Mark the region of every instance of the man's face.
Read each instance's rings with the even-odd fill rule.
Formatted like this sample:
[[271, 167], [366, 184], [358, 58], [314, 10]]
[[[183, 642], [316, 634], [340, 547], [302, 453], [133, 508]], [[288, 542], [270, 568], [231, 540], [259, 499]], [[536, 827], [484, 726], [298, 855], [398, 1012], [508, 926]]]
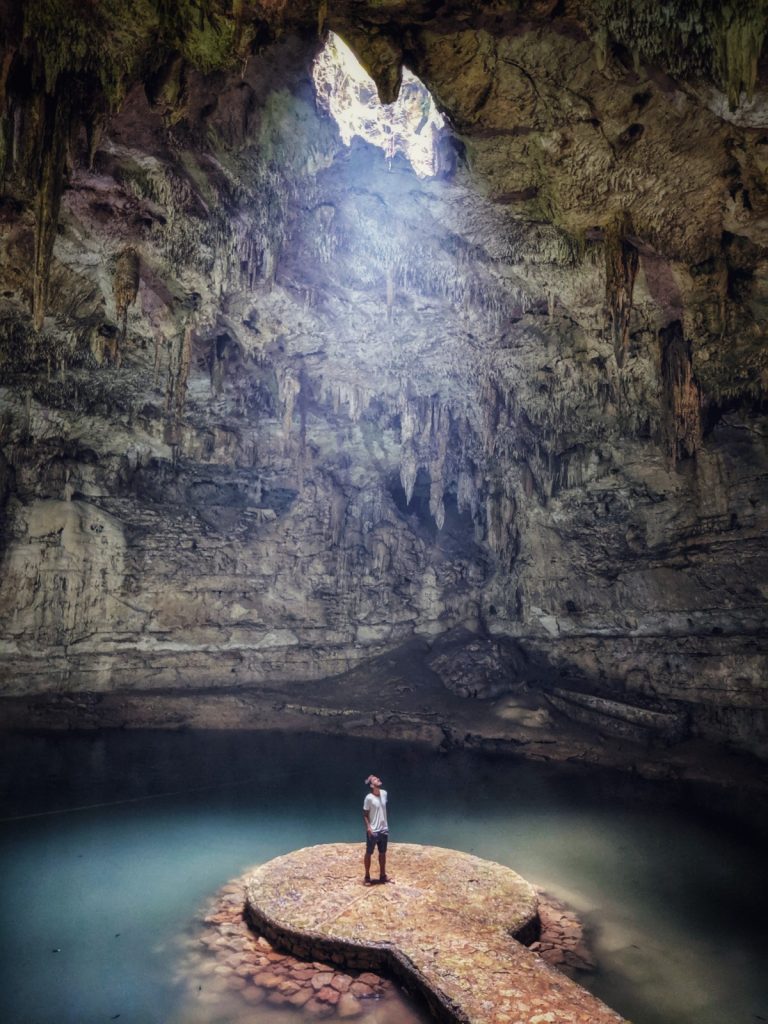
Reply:
[[370, 784], [372, 788], [380, 788], [382, 784], [380, 779], [375, 776], [371, 776], [370, 780]]

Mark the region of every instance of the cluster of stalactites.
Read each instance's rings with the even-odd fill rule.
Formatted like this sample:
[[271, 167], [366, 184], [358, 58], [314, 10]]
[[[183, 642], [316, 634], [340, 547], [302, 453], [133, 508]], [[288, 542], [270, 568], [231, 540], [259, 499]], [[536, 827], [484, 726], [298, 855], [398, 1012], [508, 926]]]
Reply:
[[631, 52], [636, 68], [644, 61], [661, 66], [675, 76], [714, 79], [727, 95], [731, 109], [736, 109], [744, 94], [750, 102], [757, 80], [758, 66], [768, 28], [768, 3], [764, 0], [673, 0], [661, 4], [656, 0], [592, 0], [591, 5], [595, 21], [596, 62], [601, 69], [606, 66], [610, 49], [610, 40], [615, 39]]
[[444, 494], [446, 487], [446, 466], [452, 419], [449, 408], [436, 395], [426, 399], [401, 396], [401, 445], [400, 476], [407, 503], [411, 502], [419, 469], [427, 470], [430, 482], [429, 510], [438, 528], [442, 530], [445, 520]]
[[746, 94], [747, 100], [751, 101], [757, 80], [758, 65], [768, 25], [768, 7], [765, 3], [745, 4], [743, 10], [736, 4], [722, 4], [723, 28], [718, 37], [718, 54], [721, 71], [731, 109], [735, 109], [740, 102], [742, 91]]
[[325, 384], [325, 400], [331, 407], [336, 415], [345, 410], [351, 421], [358, 422], [370, 404], [376, 393], [374, 389], [363, 385], [357, 382], [352, 383], [336, 380]]
[[373, 288], [384, 286], [389, 317], [398, 295], [416, 295], [447, 299], [458, 311], [482, 316], [497, 329], [509, 318], [524, 315], [533, 305], [529, 291], [521, 281], [507, 280], [502, 283], [480, 264], [469, 249], [459, 248], [449, 255], [430, 244], [399, 234], [389, 236], [371, 221], [366, 221], [354, 235], [348, 235], [343, 241], [352, 247], [351, 255], [358, 258], [356, 271], [361, 283]]
[[[326, 549], [327, 557], [333, 560], [332, 570], [336, 593], [343, 605], [338, 611], [341, 624], [346, 624], [351, 616], [355, 618], [364, 571], [380, 578], [390, 570], [392, 562], [398, 555], [401, 535], [395, 530], [390, 530], [390, 505], [383, 484], [379, 481], [348, 494], [329, 478], [324, 478], [314, 494], [315, 513], [319, 516], [327, 545]], [[361, 551], [365, 553], [361, 566]]]
[[228, 269], [231, 280], [239, 280], [240, 285], [250, 290], [261, 284], [269, 287], [275, 282], [280, 254], [286, 237], [286, 225], [290, 202], [297, 196], [297, 186], [289, 174], [272, 165], [259, 164], [254, 170], [254, 201], [249, 205], [247, 217], [242, 215], [234, 219], [231, 229], [230, 265]]

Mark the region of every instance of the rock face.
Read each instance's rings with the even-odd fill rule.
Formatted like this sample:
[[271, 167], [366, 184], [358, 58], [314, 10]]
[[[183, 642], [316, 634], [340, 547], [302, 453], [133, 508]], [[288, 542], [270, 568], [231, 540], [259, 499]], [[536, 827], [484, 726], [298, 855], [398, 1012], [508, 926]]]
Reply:
[[[238, 685], [331, 677], [416, 637], [470, 636], [445, 679], [458, 692], [490, 697], [520, 681], [677, 716], [691, 732], [763, 753], [768, 749], [768, 696], [766, 692], [768, 424], [765, 413], [768, 246], [768, 94], [760, 56], [766, 24], [761, 4], [734, 11], [700, 0], [697, 12], [588, 0], [566, 5], [373, 3], [200, 5], [194, 12], [105, 4], [101, 12], [0, 4], [0, 166], [0, 526], [2, 542], [0, 673], [4, 693]], [[439, 132], [413, 91], [407, 107], [435, 135], [434, 176], [418, 177], [393, 142], [386, 153], [356, 137], [347, 147], [312, 82], [319, 29], [339, 31], [374, 78], [361, 100], [395, 99], [405, 65], [428, 86], [447, 123]]]

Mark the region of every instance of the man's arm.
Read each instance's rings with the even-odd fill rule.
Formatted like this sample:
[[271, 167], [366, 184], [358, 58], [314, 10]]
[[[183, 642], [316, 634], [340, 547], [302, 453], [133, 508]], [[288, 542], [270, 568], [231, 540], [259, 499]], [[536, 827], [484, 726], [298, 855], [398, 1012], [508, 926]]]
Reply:
[[371, 835], [371, 830], [368, 810], [364, 807], [363, 812], [363, 817], [367, 833]]

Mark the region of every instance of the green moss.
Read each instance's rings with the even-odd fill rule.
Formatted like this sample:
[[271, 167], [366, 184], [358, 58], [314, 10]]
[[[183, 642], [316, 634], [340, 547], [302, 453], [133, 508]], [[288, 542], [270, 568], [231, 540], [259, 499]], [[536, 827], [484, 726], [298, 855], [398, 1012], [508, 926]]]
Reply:
[[106, 0], [94, 5], [73, 4], [70, 0], [36, 0], [25, 5], [23, 28], [25, 49], [39, 61], [47, 93], [55, 92], [57, 79], [65, 72], [93, 75], [99, 82], [108, 106], [115, 109], [123, 98], [126, 80], [134, 77], [160, 31], [156, 6], [149, 0]]
[[592, 0], [590, 5], [595, 24], [595, 39], [599, 51], [606, 49], [606, 36], [614, 39], [641, 60], [662, 66], [673, 75], [684, 77], [698, 77], [715, 83], [727, 94], [732, 107], [737, 106], [742, 92], [751, 97], [756, 81], [757, 67], [768, 26], [768, 0], [613, 0]]
[[242, 2], [227, 0], [103, 0], [92, 4], [74, 3], [70, 0], [27, 0], [23, 15], [23, 48], [37, 65], [47, 92], [54, 93], [58, 78], [65, 73], [93, 76], [99, 83], [109, 109], [117, 109], [130, 83], [139, 79], [144, 71], [173, 52], [180, 53], [188, 64], [204, 72], [235, 65], [247, 51], [253, 35], [252, 26], [244, 23]]

